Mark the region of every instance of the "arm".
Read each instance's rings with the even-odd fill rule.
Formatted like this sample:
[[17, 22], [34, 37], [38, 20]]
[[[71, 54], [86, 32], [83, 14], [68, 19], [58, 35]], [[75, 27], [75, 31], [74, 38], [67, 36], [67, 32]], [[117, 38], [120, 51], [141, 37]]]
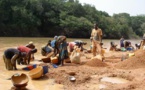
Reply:
[[93, 30], [92, 28], [91, 37], [93, 37]]
[[102, 44], [102, 39], [103, 35], [102, 30], [100, 30], [100, 41]]
[[28, 55], [28, 63], [26, 64], [30, 64], [31, 54], [31, 52], [29, 52]]
[[16, 65], [16, 59], [18, 58], [18, 54], [16, 54], [11, 58], [11, 62], [15, 70], [17, 70]]

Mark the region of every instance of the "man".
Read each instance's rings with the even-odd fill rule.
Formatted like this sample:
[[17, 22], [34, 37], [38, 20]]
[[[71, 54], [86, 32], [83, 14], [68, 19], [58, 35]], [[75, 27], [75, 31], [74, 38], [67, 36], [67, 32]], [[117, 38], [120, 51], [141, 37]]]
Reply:
[[25, 57], [26, 55], [26, 53], [21, 53], [18, 49], [12, 48], [10, 48], [6, 50], [5, 49], [3, 57], [6, 68], [6, 69], [11, 70], [17, 70], [16, 65], [16, 60], [22, 57]]
[[100, 44], [102, 41], [102, 31], [99, 27], [98, 29], [98, 25], [96, 24], [95, 23], [94, 28], [91, 33], [92, 41], [92, 45], [93, 47], [92, 48], [93, 56], [96, 56], [96, 52], [99, 52], [97, 53], [101, 55], [101, 50], [102, 52]]
[[[31, 49], [35, 49], [35, 46], [31, 40], [29, 43], [30, 44], [28, 44], [25, 46]], [[34, 58], [34, 54], [31, 54], [31, 60], [32, 60], [36, 59]]]
[[[37, 52], [37, 49], [31, 49], [25, 46], [19, 46], [18, 49], [20, 52], [24, 52], [28, 55], [25, 57], [28, 57], [24, 59], [24, 63], [27, 64], [31, 63], [30, 62], [31, 56], [31, 54], [33, 54]], [[27, 61], [27, 62], [26, 63], [26, 61]]]

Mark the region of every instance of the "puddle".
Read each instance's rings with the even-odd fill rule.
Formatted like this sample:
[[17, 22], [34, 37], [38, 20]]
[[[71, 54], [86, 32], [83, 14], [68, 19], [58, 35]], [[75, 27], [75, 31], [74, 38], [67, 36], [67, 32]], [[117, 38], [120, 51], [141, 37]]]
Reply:
[[125, 79], [116, 77], [103, 77], [101, 80], [101, 82], [105, 81], [103, 82], [109, 82], [115, 84], [122, 84], [130, 82], [129, 81]]

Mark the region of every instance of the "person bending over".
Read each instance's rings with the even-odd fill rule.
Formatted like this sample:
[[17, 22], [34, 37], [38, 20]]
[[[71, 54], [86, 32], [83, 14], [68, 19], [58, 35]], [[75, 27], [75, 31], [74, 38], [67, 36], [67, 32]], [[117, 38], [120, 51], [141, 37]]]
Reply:
[[3, 59], [5, 64], [5, 66], [7, 70], [17, 70], [16, 64], [16, 60], [20, 58], [22, 58], [26, 56], [26, 53], [21, 52], [17, 49], [13, 48], [10, 48], [4, 51]]

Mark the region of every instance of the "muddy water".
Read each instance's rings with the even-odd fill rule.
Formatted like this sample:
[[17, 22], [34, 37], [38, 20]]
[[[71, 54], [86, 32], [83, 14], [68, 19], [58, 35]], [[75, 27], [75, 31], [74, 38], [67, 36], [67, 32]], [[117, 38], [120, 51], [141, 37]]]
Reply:
[[128, 83], [129, 81], [125, 79], [116, 77], [103, 77], [101, 80], [101, 82], [108, 82], [116, 84], [119, 84]]
[[[26, 88], [29, 90], [64, 90], [64, 86], [59, 84], [54, 83], [54, 79], [48, 79], [48, 78], [40, 80], [31, 80], [31, 79], [28, 74], [28, 72], [29, 71], [25, 71], [21, 70], [21, 69], [26, 66], [22, 65], [17, 65], [18, 69], [17, 71], [9, 71], [5, 69], [5, 67], [2, 57], [4, 50], [6, 50], [8, 48], [12, 47], [16, 47], [20, 45], [25, 45], [30, 42], [28, 41], [33, 41], [36, 46], [36, 47], [38, 50], [38, 51], [35, 56], [36, 61], [37, 60], [41, 60], [39, 59], [43, 56], [41, 56], [40, 51], [41, 46], [45, 45], [46, 44], [48, 40], [52, 40], [54, 38], [18, 38], [8, 37], [10, 38], [1, 37], [0, 40], [0, 73], [1, 71], [0, 76], [0, 89], [3, 90], [11, 90], [12, 86], [13, 86], [11, 80], [9, 80], [13, 74], [20, 73], [18, 74], [24, 73], [29, 76], [29, 80], [28, 84]], [[119, 40], [103, 40], [104, 45], [102, 46], [108, 49], [107, 50], [109, 49], [110, 45], [110, 41], [115, 41], [113, 42], [119, 43]], [[88, 44], [84, 47], [88, 49], [89, 49], [90, 45], [91, 44], [89, 39], [81, 39], [81, 40], [87, 42]], [[133, 46], [137, 41], [138, 44], [140, 40], [132, 40], [132, 42]], [[33, 61], [35, 62], [31, 62], [31, 64], [37, 64], [40, 62]], [[66, 39], [69, 41], [73, 41], [77, 39], [75, 39]], [[100, 89], [101, 88], [103, 87], [99, 85]]]

